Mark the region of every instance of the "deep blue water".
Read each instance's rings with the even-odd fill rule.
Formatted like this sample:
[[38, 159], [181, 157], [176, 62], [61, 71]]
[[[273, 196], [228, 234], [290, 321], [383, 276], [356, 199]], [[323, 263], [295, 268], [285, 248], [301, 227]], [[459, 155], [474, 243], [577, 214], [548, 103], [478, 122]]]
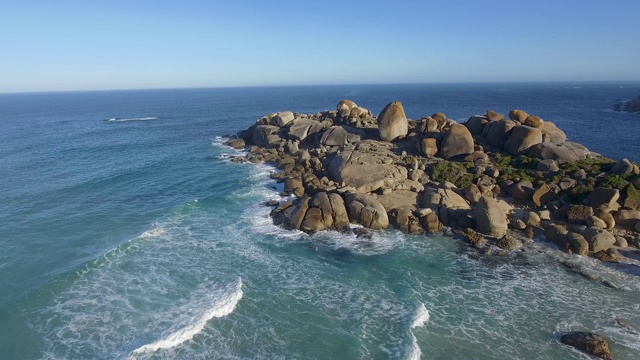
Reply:
[[581, 358], [557, 342], [558, 332], [574, 329], [598, 331], [611, 337], [616, 358], [632, 358], [640, 349], [640, 335], [619, 329], [613, 319], [623, 316], [640, 324], [640, 277], [587, 259], [570, 258], [624, 288], [618, 292], [561, 271], [551, 258], [565, 257], [541, 243], [539, 254], [527, 255], [527, 261], [477, 259], [455, 240], [442, 237], [406, 236], [394, 231], [376, 233], [374, 245], [359, 243], [355, 238], [332, 233], [309, 236], [272, 227], [264, 201], [278, 196], [267, 166], [229, 163], [224, 155], [235, 152], [221, 145], [222, 136], [248, 127], [263, 114], [285, 110], [312, 113], [332, 108], [346, 97], [378, 114], [389, 101], [401, 100], [409, 117], [416, 119], [440, 111], [459, 121], [490, 109], [505, 113], [516, 107], [555, 122], [574, 141], [608, 157], [640, 161], [640, 115], [612, 112], [611, 104], [640, 95], [640, 84], [572, 84], [387, 85], [8, 94], [0, 96], [0, 359], [45, 358], [301, 358], [426, 358]]

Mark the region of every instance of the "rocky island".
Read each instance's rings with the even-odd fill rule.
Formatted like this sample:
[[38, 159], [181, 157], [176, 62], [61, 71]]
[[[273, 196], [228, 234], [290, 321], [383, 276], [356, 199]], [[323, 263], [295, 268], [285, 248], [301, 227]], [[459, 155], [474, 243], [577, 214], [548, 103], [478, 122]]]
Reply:
[[616, 103], [613, 107], [614, 111], [622, 112], [622, 111], [626, 112], [635, 113], [640, 113], [640, 96], [628, 101], [624, 101]]
[[[440, 112], [415, 121], [407, 118], [401, 101], [390, 102], [378, 116], [348, 100], [342, 100], [334, 110], [309, 115], [288, 111], [270, 114], [258, 119], [255, 124], [226, 141], [227, 146], [247, 150], [246, 155], [233, 157], [234, 162], [268, 162], [281, 171], [272, 173], [272, 178], [284, 184], [283, 200], [269, 202], [274, 223], [279, 226], [311, 233], [326, 230], [353, 232], [359, 237], [371, 238], [371, 229], [384, 229], [393, 226], [409, 234], [432, 234], [444, 231], [467, 242], [484, 255], [502, 255], [510, 251], [531, 251], [532, 241], [550, 241], [566, 253], [592, 257], [607, 262], [621, 262], [625, 256], [636, 256], [640, 241], [640, 168], [626, 159], [615, 161], [592, 152], [578, 143], [567, 141], [567, 135], [553, 123], [521, 110], [511, 110], [507, 116], [491, 110], [482, 115], [474, 115], [461, 125]], [[594, 280], [594, 276], [567, 262], [567, 270]], [[350, 224], [363, 226], [352, 230]], [[616, 288], [614, 284], [603, 282], [607, 286]]]

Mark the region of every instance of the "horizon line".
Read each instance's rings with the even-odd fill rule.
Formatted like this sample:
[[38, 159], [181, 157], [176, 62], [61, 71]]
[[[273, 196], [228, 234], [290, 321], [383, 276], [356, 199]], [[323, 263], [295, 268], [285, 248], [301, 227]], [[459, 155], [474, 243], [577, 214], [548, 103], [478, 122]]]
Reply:
[[269, 88], [314, 87], [349, 86], [385, 86], [432, 85], [458, 85], [523, 84], [574, 84], [578, 83], [585, 84], [637, 83], [640, 84], [640, 79], [636, 80], [543, 80], [521, 81], [453, 81], [449, 82], [445, 81], [428, 82], [376, 83], [347, 83], [325, 84], [291, 84], [269, 85], [251, 85], [207, 86], [185, 87], [161, 87], [139, 88], [120, 88], [98, 89], [58, 90], [14, 91], [10, 91], [6, 92], [0, 91], [0, 95], [39, 94], [72, 93], [89, 92], [114, 92], [137, 91], [154, 91], [177, 90], [195, 90], [218, 89], [238, 89]]

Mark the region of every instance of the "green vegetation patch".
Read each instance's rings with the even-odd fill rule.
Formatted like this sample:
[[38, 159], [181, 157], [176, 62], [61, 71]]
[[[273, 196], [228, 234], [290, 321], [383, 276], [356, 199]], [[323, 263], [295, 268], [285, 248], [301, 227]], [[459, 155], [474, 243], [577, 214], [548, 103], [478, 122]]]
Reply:
[[468, 168], [466, 164], [450, 161], [440, 161], [431, 168], [429, 174], [434, 181], [441, 182], [449, 181], [458, 187], [463, 188], [473, 183], [478, 177], [478, 175], [468, 173]]

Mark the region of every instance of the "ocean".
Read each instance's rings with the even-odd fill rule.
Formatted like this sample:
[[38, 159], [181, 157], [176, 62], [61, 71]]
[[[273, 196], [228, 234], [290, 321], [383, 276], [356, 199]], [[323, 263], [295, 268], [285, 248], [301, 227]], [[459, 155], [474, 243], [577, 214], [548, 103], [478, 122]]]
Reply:
[[[558, 252], [552, 244], [538, 240], [535, 253], [481, 257], [460, 241], [443, 236], [409, 236], [393, 230], [375, 232], [371, 242], [328, 231], [311, 236], [273, 227], [265, 201], [278, 198], [281, 186], [270, 179], [271, 166], [231, 163], [228, 157], [240, 153], [223, 145], [225, 136], [246, 128], [267, 113], [288, 110], [311, 113], [333, 108], [345, 97], [377, 114], [390, 101], [401, 100], [409, 117], [415, 119], [441, 111], [459, 122], [490, 109], [504, 113], [517, 107], [555, 122], [572, 140], [608, 157], [640, 161], [640, 115], [612, 112], [611, 105], [640, 95], [640, 83], [537, 83], [509, 84], [374, 85], [0, 94], [0, 359], [568, 359], [587, 359], [583, 355], [559, 343], [559, 335], [570, 330], [588, 330], [608, 336], [616, 359], [634, 359], [640, 352], [640, 332], [617, 325], [618, 317], [640, 324], [640, 271]], [[564, 271], [557, 260], [574, 262], [621, 289], [614, 289]]]

